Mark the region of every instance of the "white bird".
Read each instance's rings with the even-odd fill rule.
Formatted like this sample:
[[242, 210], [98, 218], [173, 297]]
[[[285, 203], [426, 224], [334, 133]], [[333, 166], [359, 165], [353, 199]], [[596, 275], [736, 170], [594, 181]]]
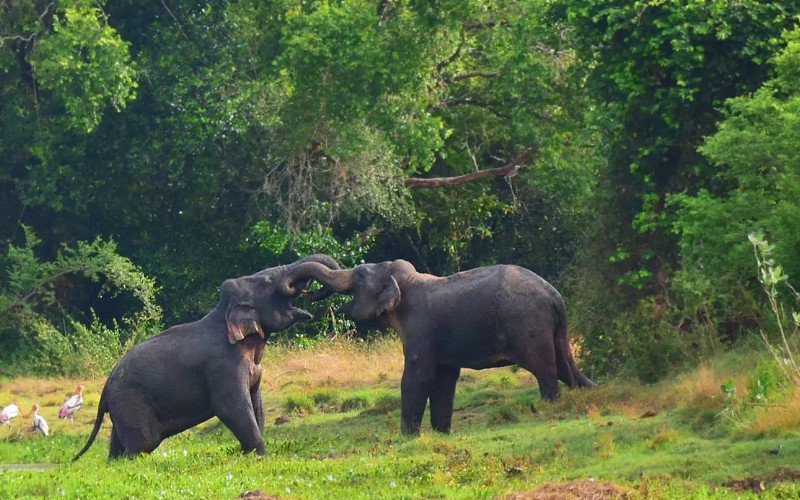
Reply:
[[12, 403], [4, 407], [0, 413], [0, 423], [7, 425], [9, 425], [10, 420], [18, 416], [20, 412], [19, 408], [16, 402], [12, 402]]
[[35, 404], [32, 409], [33, 417], [33, 431], [39, 430], [45, 436], [49, 436], [49, 427], [46, 421], [42, 416], [38, 414], [39, 406], [38, 404]]
[[62, 419], [70, 418], [70, 419], [74, 418], [74, 413], [78, 411], [83, 405], [83, 392], [84, 388], [83, 385], [77, 385], [77, 393], [66, 400], [60, 409], [58, 415]]

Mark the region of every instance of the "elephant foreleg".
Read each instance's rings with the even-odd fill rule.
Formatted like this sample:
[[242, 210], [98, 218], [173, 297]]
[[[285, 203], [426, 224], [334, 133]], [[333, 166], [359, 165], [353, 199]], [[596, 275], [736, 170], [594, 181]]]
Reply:
[[251, 401], [253, 406], [255, 418], [259, 431], [263, 436], [264, 428], [264, 418], [265, 420], [263, 401], [262, 396], [259, 385], [254, 386], [256, 387], [251, 388], [250, 393]]
[[432, 428], [436, 431], [445, 433], [449, 433], [451, 428], [454, 398], [456, 385], [458, 379], [460, 375], [460, 367], [439, 366], [436, 371], [436, 375], [430, 395], [430, 416]]
[[418, 435], [427, 401], [430, 395], [435, 375], [435, 368], [430, 361], [419, 361], [416, 356], [410, 356], [407, 353], [401, 383], [401, 431], [405, 434]]
[[249, 391], [241, 390], [241, 394], [237, 389], [237, 395], [229, 393], [212, 398], [212, 405], [216, 414], [220, 419], [231, 431], [240, 442], [243, 452], [255, 451], [259, 455], [264, 455], [266, 450], [262, 434], [257, 423], [255, 412]]

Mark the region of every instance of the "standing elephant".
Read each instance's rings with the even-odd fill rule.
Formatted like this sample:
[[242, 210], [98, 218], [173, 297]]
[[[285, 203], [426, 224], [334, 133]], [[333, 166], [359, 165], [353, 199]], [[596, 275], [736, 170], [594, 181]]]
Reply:
[[266, 339], [270, 333], [286, 329], [297, 322], [312, 318], [309, 313], [292, 305], [291, 300], [310, 284], [310, 264], [326, 269], [339, 269], [338, 263], [326, 255], [314, 255], [289, 265], [266, 269], [253, 275], [227, 280], [221, 285], [218, 304], [199, 321], [174, 326], [136, 346], [126, 353], [109, 375], [101, 395], [94, 427], [86, 445], [72, 460], [77, 460], [90, 447], [97, 435], [105, 413], [109, 413], [113, 424], [108, 458], [127, 457], [153, 451], [163, 440], [216, 416], [232, 431], [239, 441], [244, 452], [254, 451], [260, 455], [266, 453], [263, 439], [264, 411], [260, 389], [261, 369], [260, 364]]
[[560, 396], [559, 379], [570, 387], [596, 385], [578, 370], [568, 344], [566, 306], [559, 292], [541, 277], [529, 270], [513, 265], [500, 265], [479, 268], [444, 277], [420, 273], [406, 260], [358, 265], [348, 270], [332, 270], [316, 264], [314, 276], [328, 290], [352, 294], [354, 298], [345, 306], [344, 313], [357, 321], [377, 321], [398, 331], [402, 341], [405, 359], [401, 385], [401, 421], [403, 433], [418, 434], [425, 408], [429, 399], [431, 424], [435, 431], [450, 432], [455, 388], [462, 367], [480, 369], [516, 364], [535, 374], [543, 399], [554, 400]]

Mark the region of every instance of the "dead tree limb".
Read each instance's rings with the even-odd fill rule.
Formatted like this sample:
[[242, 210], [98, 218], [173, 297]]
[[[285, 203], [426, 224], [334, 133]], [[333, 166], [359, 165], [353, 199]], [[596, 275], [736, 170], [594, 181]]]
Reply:
[[517, 174], [519, 170], [525, 167], [527, 162], [536, 151], [536, 147], [531, 147], [524, 151], [511, 162], [501, 167], [482, 170], [463, 175], [450, 177], [416, 178], [417, 177], [405, 179], [405, 185], [410, 188], [434, 188], [455, 186], [483, 179], [504, 176], [509, 177]]

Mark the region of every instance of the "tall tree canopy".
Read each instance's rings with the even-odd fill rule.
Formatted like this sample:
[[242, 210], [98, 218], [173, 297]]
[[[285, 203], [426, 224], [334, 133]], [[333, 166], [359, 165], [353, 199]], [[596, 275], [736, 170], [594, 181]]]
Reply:
[[[765, 230], [792, 271], [792, 223], [794, 117], [795, 35], [786, 34], [796, 23], [800, 2], [475, 0], [207, 1], [170, 0], [0, 2], [0, 240], [6, 248], [27, 248], [39, 263], [56, 262], [67, 248], [80, 248], [99, 238], [155, 279], [167, 323], [196, 318], [212, 304], [220, 281], [315, 251], [331, 252], [348, 265], [363, 259], [408, 258], [421, 269], [439, 273], [499, 262], [521, 263], [557, 283], [574, 304], [571, 318], [586, 340], [594, 369], [613, 369], [612, 351], [639, 344], [627, 334], [662, 321], [684, 336], [703, 314], [721, 332], [726, 321], [736, 323], [740, 335], [753, 315], [752, 282], [732, 278], [747, 267], [746, 229]], [[52, 285], [73, 293], [60, 305], [72, 318], [107, 324], [130, 313], [130, 300], [96, 297], [105, 284], [72, 276]], [[719, 281], [739, 299], [700, 300]], [[5, 284], [15, 263], [12, 251], [0, 257]], [[739, 150], [751, 136], [764, 138], [756, 149]], [[36, 247], [25, 235], [39, 235]]]

